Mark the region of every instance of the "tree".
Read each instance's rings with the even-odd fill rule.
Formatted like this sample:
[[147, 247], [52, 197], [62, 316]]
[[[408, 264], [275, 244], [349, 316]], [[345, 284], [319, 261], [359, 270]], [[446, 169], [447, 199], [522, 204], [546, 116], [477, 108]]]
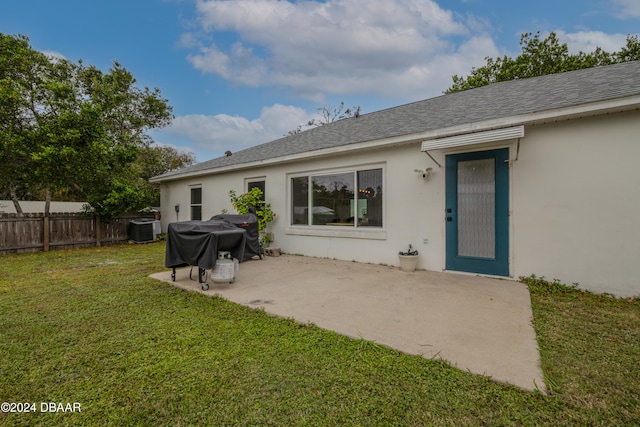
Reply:
[[141, 149], [137, 163], [140, 168], [139, 175], [146, 180], [164, 173], [176, 170], [196, 163], [196, 155], [192, 152], [181, 152], [171, 146], [159, 145], [150, 145]]
[[590, 53], [569, 54], [567, 44], [561, 44], [553, 31], [547, 38], [541, 41], [539, 31], [533, 38], [531, 33], [524, 33], [521, 37], [520, 44], [523, 52], [515, 58], [505, 56], [494, 59], [486, 57], [486, 65], [478, 68], [472, 68], [470, 75], [465, 78], [457, 75], [452, 76], [453, 85], [445, 91], [446, 94], [483, 86], [497, 82], [545, 75], [635, 60], [640, 59], [640, 42], [637, 36], [627, 35], [626, 44], [619, 52], [608, 53], [598, 47]]
[[196, 163], [196, 155], [192, 152], [180, 152], [173, 147], [161, 145], [149, 145], [140, 150], [137, 161], [130, 167], [132, 179], [139, 179], [141, 184], [147, 186], [153, 195], [152, 206], [159, 206], [160, 202], [160, 196], [159, 185], [149, 183], [150, 178], [164, 173], [182, 168]]
[[130, 166], [135, 163], [141, 152], [151, 141], [146, 131], [168, 125], [172, 119], [171, 108], [158, 89], [138, 88], [134, 76], [117, 62], [105, 73], [95, 67], [47, 56], [31, 48], [25, 36], [12, 37], [0, 33], [0, 162], [3, 166], [0, 176], [0, 183], [7, 188], [17, 207], [19, 194], [45, 192], [47, 199], [50, 192], [70, 192], [89, 202], [89, 210], [107, 219], [124, 211], [140, 209], [154, 198], [148, 187], [131, 175]]
[[18, 198], [29, 192], [27, 179], [22, 172], [28, 169], [30, 148], [28, 144], [32, 141], [27, 137], [32, 130], [33, 122], [27, 114], [30, 106], [28, 99], [25, 95], [41, 84], [39, 76], [42, 70], [47, 66], [48, 62], [44, 55], [30, 48], [28, 41], [24, 36], [13, 37], [0, 34], [0, 163], [2, 167], [0, 174], [0, 185], [14, 202], [18, 214], [22, 214], [22, 210], [18, 202]]
[[305, 130], [304, 128], [316, 127], [331, 123], [337, 120], [353, 117], [359, 117], [360, 113], [360, 106], [344, 109], [344, 101], [342, 101], [339, 106], [333, 107], [330, 105], [320, 107], [316, 109], [320, 115], [320, 119], [312, 119], [307, 122], [306, 125], [300, 125], [294, 130], [288, 132], [288, 135], [292, 135], [300, 133]]

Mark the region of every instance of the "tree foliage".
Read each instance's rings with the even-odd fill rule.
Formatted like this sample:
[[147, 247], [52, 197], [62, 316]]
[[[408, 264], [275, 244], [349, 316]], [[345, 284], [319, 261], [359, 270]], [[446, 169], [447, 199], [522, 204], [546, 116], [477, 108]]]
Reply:
[[591, 53], [580, 52], [576, 54], [570, 54], [566, 43], [562, 45], [553, 31], [547, 38], [541, 40], [539, 31], [533, 37], [531, 32], [522, 34], [520, 42], [522, 53], [515, 58], [506, 56], [494, 59], [486, 56], [486, 65], [478, 68], [473, 68], [468, 77], [452, 76], [453, 84], [445, 93], [451, 93], [479, 87], [498, 82], [539, 76], [636, 60], [640, 60], [640, 42], [637, 35], [627, 35], [626, 44], [620, 51], [609, 53], [598, 47]]
[[159, 145], [152, 145], [141, 148], [140, 155], [137, 163], [140, 169], [138, 173], [143, 179], [147, 180], [153, 177], [191, 165], [196, 163], [196, 155], [192, 152], [182, 152], [171, 146]]
[[33, 49], [25, 36], [11, 36], [0, 33], [0, 162], [3, 166], [0, 178], [1, 188], [6, 188], [15, 204], [19, 205], [18, 199], [27, 195], [46, 193], [62, 193], [88, 202], [90, 210], [107, 218], [125, 211], [140, 209], [154, 199], [150, 186], [132, 173], [132, 167], [148, 147], [151, 140], [146, 131], [169, 125], [173, 117], [167, 100], [162, 98], [159, 89], [139, 88], [133, 75], [116, 61], [106, 73], [79, 60], [76, 64], [65, 59], [49, 57]]
[[[238, 195], [235, 190], [229, 190], [230, 201], [237, 213], [241, 215], [249, 213], [254, 209], [258, 222], [258, 231], [261, 233], [260, 242], [261, 249], [267, 247], [272, 240], [272, 233], [266, 233], [266, 229], [269, 223], [275, 219], [276, 213], [271, 210], [271, 205], [263, 200], [263, 191], [257, 187], [253, 187], [252, 189], [245, 193]], [[226, 209], [222, 209], [223, 214], [227, 213]]]
[[270, 204], [262, 201], [263, 193], [259, 188], [255, 187], [248, 192], [238, 195], [235, 190], [230, 190], [229, 193], [230, 200], [234, 208], [238, 214], [248, 214], [253, 207], [256, 211], [256, 215], [258, 219], [258, 225], [259, 231], [264, 231], [269, 223], [275, 219], [276, 215], [272, 210]]
[[192, 152], [183, 152], [179, 151], [173, 147], [161, 145], [150, 145], [141, 148], [137, 160], [131, 165], [129, 169], [132, 181], [138, 181], [141, 186], [146, 186], [151, 193], [152, 197], [151, 206], [160, 206], [160, 193], [158, 184], [151, 184], [148, 180], [153, 177], [191, 165], [196, 163], [196, 155]]

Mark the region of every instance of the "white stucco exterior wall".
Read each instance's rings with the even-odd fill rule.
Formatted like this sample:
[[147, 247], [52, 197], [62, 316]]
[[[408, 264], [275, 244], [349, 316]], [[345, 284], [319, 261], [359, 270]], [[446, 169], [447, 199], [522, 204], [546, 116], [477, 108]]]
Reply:
[[[342, 227], [321, 226], [313, 227], [298, 227], [290, 225], [290, 218], [277, 224], [276, 237], [279, 245], [287, 252], [307, 254], [314, 256], [392, 265], [399, 265], [397, 254], [411, 244], [421, 252], [418, 268], [439, 269], [439, 251], [434, 249], [441, 245], [441, 227], [436, 219], [441, 209], [439, 204], [442, 174], [434, 173], [426, 180], [413, 170], [436, 166], [425, 154], [420, 152], [420, 143], [410, 145], [341, 156], [320, 161], [307, 162], [290, 166], [283, 172], [298, 173], [359, 168], [381, 167], [383, 171], [383, 228], [366, 227], [361, 230], [346, 230]], [[288, 179], [281, 185], [288, 185]], [[428, 245], [422, 242], [428, 238]]]
[[[518, 154], [516, 139], [429, 153], [444, 167], [440, 168], [420, 149], [420, 142], [312, 160], [301, 161], [162, 183], [162, 224], [165, 231], [168, 222], [189, 220], [190, 186], [203, 186], [202, 218], [207, 219], [225, 209], [233, 212], [228, 195], [228, 190], [245, 191], [247, 181], [264, 178], [266, 185], [266, 198], [278, 216], [269, 228], [275, 234], [275, 245], [288, 253], [378, 264], [399, 265], [397, 254], [410, 243], [421, 252], [418, 268], [441, 271], [445, 265], [445, 233], [444, 229], [445, 179], [445, 154], [509, 147], [512, 164], [510, 171], [510, 277], [534, 274], [570, 284], [576, 282], [586, 289], [623, 296], [640, 296], [640, 177], [636, 164], [640, 156], [640, 123], [638, 111], [525, 127], [525, 137], [521, 139]], [[292, 175], [319, 172], [328, 173], [369, 167], [383, 167], [384, 227], [359, 230], [347, 227], [317, 226], [292, 226], [289, 212], [290, 180]], [[413, 169], [434, 168], [426, 181]], [[177, 217], [173, 207], [179, 203], [181, 207]]]
[[[190, 187], [202, 186], [202, 218], [207, 219], [224, 209], [233, 212], [228, 195], [230, 188], [240, 192], [246, 190], [246, 183], [257, 177], [264, 177], [266, 198], [277, 215], [269, 230], [274, 233], [277, 244], [284, 252], [312, 256], [394, 265], [399, 265], [397, 253], [411, 244], [421, 252], [419, 268], [432, 269], [442, 269], [442, 257], [439, 249], [442, 245], [442, 192], [444, 176], [424, 153], [420, 153], [420, 143], [415, 143], [405, 146], [354, 154], [345, 154], [323, 159], [286, 164], [172, 181], [163, 184], [161, 188], [161, 200], [162, 226], [165, 231], [169, 222], [190, 220]], [[288, 203], [291, 174], [349, 170], [355, 168], [379, 167], [383, 169], [383, 192], [384, 196], [383, 227], [348, 231], [341, 227], [320, 226], [312, 227], [292, 227]], [[434, 167], [434, 171], [427, 180], [413, 170]], [[176, 204], [180, 204], [180, 212], [176, 215], [174, 208]], [[428, 245], [422, 242], [428, 238]]]
[[519, 159], [512, 168], [514, 189], [513, 194], [513, 269], [515, 276], [535, 274], [545, 276], [548, 280], [556, 279], [568, 284], [576, 283], [595, 292], [606, 292], [622, 296], [640, 295], [640, 174], [638, 164], [640, 157], [640, 116], [635, 111], [526, 128], [526, 137], [522, 139]]

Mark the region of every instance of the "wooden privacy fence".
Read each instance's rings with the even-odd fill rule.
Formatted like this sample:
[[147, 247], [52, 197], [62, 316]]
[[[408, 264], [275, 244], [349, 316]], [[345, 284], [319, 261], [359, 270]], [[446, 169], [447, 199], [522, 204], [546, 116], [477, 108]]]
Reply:
[[48, 216], [41, 214], [24, 214], [21, 218], [15, 214], [0, 214], [0, 254], [23, 252], [46, 251], [54, 249], [69, 249], [92, 246], [111, 245], [129, 240], [128, 227], [131, 220], [154, 216], [137, 214], [123, 215], [108, 222], [101, 222], [99, 217], [85, 215], [74, 213], [55, 213]]

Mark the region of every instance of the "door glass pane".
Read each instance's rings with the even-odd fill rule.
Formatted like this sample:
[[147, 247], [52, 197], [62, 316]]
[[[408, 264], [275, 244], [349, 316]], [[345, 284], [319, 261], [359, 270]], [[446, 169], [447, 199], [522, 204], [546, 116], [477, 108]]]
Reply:
[[465, 256], [487, 258], [495, 258], [495, 159], [483, 159], [458, 162], [457, 178], [458, 182], [457, 194], [458, 198], [458, 256]]

